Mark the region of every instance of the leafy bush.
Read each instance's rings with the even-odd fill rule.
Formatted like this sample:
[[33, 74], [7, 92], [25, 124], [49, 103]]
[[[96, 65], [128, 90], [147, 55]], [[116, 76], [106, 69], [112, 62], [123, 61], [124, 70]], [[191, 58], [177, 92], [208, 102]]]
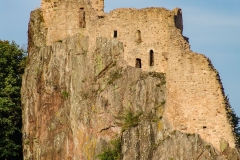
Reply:
[[101, 154], [97, 155], [97, 159], [98, 158], [101, 160], [119, 160], [121, 157], [121, 138], [117, 138], [117, 139], [111, 141], [109, 146], [103, 150], [103, 152]]

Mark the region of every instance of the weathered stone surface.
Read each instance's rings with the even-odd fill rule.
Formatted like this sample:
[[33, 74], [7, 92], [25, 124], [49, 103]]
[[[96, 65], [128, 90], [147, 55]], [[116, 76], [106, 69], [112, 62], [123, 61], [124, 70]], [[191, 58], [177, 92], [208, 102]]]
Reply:
[[170, 132], [164, 124], [164, 120], [152, 121], [152, 119], [145, 119], [140, 122], [138, 126], [123, 132], [122, 137], [122, 155], [124, 160], [132, 159], [145, 160], [166, 160], [170, 159], [177, 160], [195, 160], [199, 159], [210, 160], [225, 160], [223, 159], [239, 160], [240, 156], [237, 149], [230, 148], [228, 144], [224, 141], [224, 149], [220, 152], [209, 143], [205, 142], [198, 134], [190, 134], [182, 133], [178, 131], [174, 131]]
[[212, 146], [212, 145], [205, 142], [201, 139], [199, 135], [195, 134], [186, 134], [176, 131], [170, 132], [170, 133], [165, 130], [160, 131], [162, 135], [160, 140], [156, 138], [155, 133], [159, 133], [159, 130], [154, 129], [155, 124], [144, 121], [144, 122], [139, 124], [139, 126], [124, 132], [122, 137], [123, 141], [123, 145], [122, 149], [123, 159], [128, 159], [151, 160], [166, 160], [170, 159], [177, 160], [195, 160], [199, 159], [210, 160], [222, 160], [226, 159], [237, 160], [239, 159], [239, 154], [236, 149], [232, 149], [228, 145], [224, 152], [221, 153]]
[[[31, 13], [31, 18], [29, 24], [29, 63], [25, 71], [22, 88], [23, 118], [23, 145], [25, 159], [55, 159], [94, 160], [115, 137], [121, 137], [121, 158], [125, 160], [134, 159], [156, 160], [161, 159], [239, 159], [239, 154], [236, 149], [234, 136], [228, 113], [229, 107], [224, 96], [223, 88], [218, 74], [209, 60], [205, 56], [192, 52], [186, 39], [182, 34], [183, 27], [181, 10], [177, 8], [172, 11], [163, 8], [127, 9], [119, 9], [112, 11], [108, 14], [102, 13], [103, 7], [103, 1], [75, 0], [68, 1], [44, 0], [41, 8]], [[137, 58], [142, 65], [135, 67]], [[113, 31], [117, 31], [117, 38], [116, 36]], [[149, 56], [152, 51], [153, 56]]]
[[30, 17], [29, 25], [28, 30], [28, 48], [29, 56], [32, 53], [37, 52], [33, 50], [32, 51], [33, 47], [42, 47], [46, 45], [46, 40], [47, 28], [45, 28], [43, 14], [41, 9], [37, 9], [37, 10], [31, 12]]

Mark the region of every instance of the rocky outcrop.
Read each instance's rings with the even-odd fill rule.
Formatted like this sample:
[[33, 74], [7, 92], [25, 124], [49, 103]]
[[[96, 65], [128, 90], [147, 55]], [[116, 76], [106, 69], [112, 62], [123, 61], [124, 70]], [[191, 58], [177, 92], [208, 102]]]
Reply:
[[35, 52], [36, 51], [32, 50], [34, 46], [34, 48], [38, 48], [46, 45], [46, 40], [47, 28], [45, 28], [43, 14], [40, 8], [36, 10], [31, 12], [30, 17], [29, 25], [28, 26], [28, 53], [30, 54]]
[[[40, 159], [44, 158], [48, 159], [50, 155], [58, 159], [64, 159], [70, 157], [75, 157], [79, 159], [94, 159], [99, 141], [109, 141], [116, 134], [121, 134], [121, 126], [115, 122], [116, 117], [127, 109], [131, 109], [134, 112], [144, 112], [145, 117], [160, 110], [156, 117], [162, 117], [163, 111], [161, 104], [164, 102], [165, 80], [165, 75], [160, 73], [146, 73], [138, 69], [127, 66], [121, 58], [123, 50], [122, 44], [115, 40], [109, 41], [103, 38], [97, 39], [97, 44], [95, 53], [90, 53], [87, 51], [88, 41], [87, 37], [77, 35], [61, 42], [57, 42], [52, 46], [43, 48], [30, 56], [30, 63], [26, 69], [23, 84], [22, 94], [24, 107], [23, 109], [24, 128], [25, 133], [24, 140], [25, 144], [24, 151], [26, 158]], [[78, 151], [73, 153], [74, 149]]]
[[[210, 144], [205, 142], [201, 139], [199, 135], [195, 134], [185, 134], [178, 131], [169, 132], [163, 131], [159, 132], [155, 123], [149, 123], [145, 121], [145, 122], [139, 124], [139, 126], [132, 129], [123, 133], [123, 145], [122, 147], [123, 159], [127, 160], [130, 159], [135, 159], [158, 160], [165, 160], [169, 159], [176, 160], [196, 160], [200, 159], [211, 160], [222, 160], [226, 159], [233, 160], [233, 159], [238, 160], [239, 158], [239, 154], [236, 149], [232, 149], [228, 146], [228, 148], [220, 152]], [[161, 139], [157, 140], [160, 134]]]

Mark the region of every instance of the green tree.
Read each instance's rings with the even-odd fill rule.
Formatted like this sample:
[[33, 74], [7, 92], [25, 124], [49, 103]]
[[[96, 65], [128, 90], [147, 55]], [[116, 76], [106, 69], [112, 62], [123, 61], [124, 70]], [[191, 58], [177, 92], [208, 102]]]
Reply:
[[233, 108], [231, 107], [228, 96], [225, 96], [225, 100], [227, 107], [227, 114], [229, 119], [231, 123], [237, 139], [237, 144], [239, 148], [240, 146], [240, 119], [236, 114]]
[[234, 132], [236, 133], [237, 143], [238, 147], [240, 147], [240, 129], [239, 125], [240, 123], [240, 119], [236, 114], [234, 110], [232, 108], [231, 116], [232, 114], [232, 116], [231, 120], [234, 127]]
[[22, 49], [14, 42], [10, 43], [9, 41], [4, 41], [0, 40], [0, 159], [11, 160], [19, 160], [23, 159], [22, 148], [22, 135], [21, 131], [22, 123], [22, 119], [20, 90], [21, 86], [21, 75], [23, 74], [26, 62], [26, 52]]

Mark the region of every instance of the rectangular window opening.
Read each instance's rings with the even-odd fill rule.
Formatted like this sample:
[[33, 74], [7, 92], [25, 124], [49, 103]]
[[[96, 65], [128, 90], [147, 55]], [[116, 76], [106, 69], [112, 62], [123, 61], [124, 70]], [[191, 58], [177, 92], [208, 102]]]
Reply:
[[116, 38], [117, 38], [117, 30], [114, 30], [114, 34], [113, 37]]
[[135, 67], [137, 68], [141, 68], [141, 59], [140, 58], [136, 58], [136, 62]]
[[154, 66], [154, 54], [153, 50], [150, 50], [150, 56], [149, 54], [150, 62], [150, 66]]

